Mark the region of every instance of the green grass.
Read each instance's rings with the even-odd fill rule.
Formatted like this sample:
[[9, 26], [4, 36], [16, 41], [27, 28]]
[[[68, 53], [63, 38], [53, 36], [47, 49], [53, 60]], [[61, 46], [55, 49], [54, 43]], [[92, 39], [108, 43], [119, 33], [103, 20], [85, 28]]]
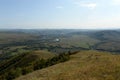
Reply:
[[46, 59], [51, 58], [55, 56], [56, 55], [47, 51], [39, 50], [38, 51], [34, 51], [27, 53], [17, 55], [13, 57], [6, 61], [2, 62], [1, 61], [0, 68], [0, 72], [1, 74], [5, 72], [7, 72], [11, 69], [17, 68], [21, 67], [19, 68], [26, 67], [32, 64], [36, 61], [40, 59]]
[[120, 61], [119, 63], [120, 59], [120, 55], [113, 55], [110, 53], [106, 52], [90, 51], [82, 51], [74, 55], [72, 55], [70, 60], [66, 62], [55, 65], [41, 70], [39, 70], [24, 76], [22, 76], [14, 80], [120, 80]]
[[[10, 58], [15, 56], [16, 55], [21, 55], [19, 54], [30, 52], [32, 50], [22, 49], [26, 46], [15, 46], [11, 47], [8, 47], [4, 49], [1, 50], [2, 55], [1, 53], [0, 56], [1, 60], [0, 61], [6, 60]], [[2, 50], [3, 50], [3, 51], [2, 52]]]
[[27, 54], [29, 55], [24, 56], [16, 65], [19, 67], [29, 66], [27, 65], [32, 64], [37, 60], [40, 59], [46, 59], [51, 58], [55, 56], [56, 55], [47, 51], [37, 50], [39, 51], [34, 51], [30, 53]]
[[35, 52], [31, 53], [31, 55], [38, 56], [40, 58], [46, 59], [54, 57], [56, 54], [49, 52], [46, 50], [36, 50], [38, 51], [33, 51]]

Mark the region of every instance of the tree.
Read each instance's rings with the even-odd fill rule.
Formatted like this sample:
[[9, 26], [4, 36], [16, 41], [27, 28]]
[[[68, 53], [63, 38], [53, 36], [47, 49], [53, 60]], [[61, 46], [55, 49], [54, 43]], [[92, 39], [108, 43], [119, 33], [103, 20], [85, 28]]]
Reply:
[[24, 75], [33, 71], [34, 71], [33, 68], [33, 66], [30, 66], [22, 68], [22, 74]]
[[18, 69], [13, 70], [15, 69], [11, 69], [6, 76], [6, 79], [9, 80], [13, 80], [15, 78], [21, 76], [19, 75], [23, 75], [22, 74], [21, 68], [16, 68]]

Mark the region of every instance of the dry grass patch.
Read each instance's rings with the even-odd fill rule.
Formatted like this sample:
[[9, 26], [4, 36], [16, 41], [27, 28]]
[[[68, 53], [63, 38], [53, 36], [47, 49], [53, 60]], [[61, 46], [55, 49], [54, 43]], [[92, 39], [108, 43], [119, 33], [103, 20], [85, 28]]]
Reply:
[[74, 55], [72, 55], [70, 60], [66, 62], [55, 65], [41, 70], [36, 71], [27, 75], [21, 77], [15, 80], [120, 80], [120, 55], [113, 55], [107, 52], [90, 51], [82, 51]]

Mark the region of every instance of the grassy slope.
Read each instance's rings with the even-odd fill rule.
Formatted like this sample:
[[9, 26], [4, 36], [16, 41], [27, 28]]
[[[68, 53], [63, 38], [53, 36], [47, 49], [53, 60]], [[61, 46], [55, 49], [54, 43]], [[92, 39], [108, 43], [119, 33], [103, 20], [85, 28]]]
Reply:
[[18, 67], [22, 67], [26, 65], [31, 64], [35, 61], [39, 59], [46, 59], [51, 58], [55, 56], [56, 55], [47, 51], [41, 50], [36, 51], [32, 52], [25, 56], [16, 64]]
[[113, 55], [109, 53], [105, 52], [89, 51], [82, 51], [74, 55], [72, 55], [70, 60], [66, 62], [55, 65], [41, 70], [36, 71], [27, 75], [21, 77], [15, 80], [120, 80], [120, 61], [119, 63], [120, 59], [120, 55]]
[[[0, 64], [0, 71], [1, 71], [5, 72], [10, 70], [11, 69], [15, 67], [21, 67], [28, 66], [30, 64], [34, 63], [34, 61], [35, 61], [42, 58], [43, 59], [47, 59], [55, 56], [56, 55], [47, 51], [39, 50], [37, 51], [36, 51], [29, 53], [24, 54], [26, 55], [20, 56], [22, 55], [18, 56], [17, 56], [7, 61]], [[2, 68], [3, 68], [3, 69], [2, 70]]]
[[35, 51], [31, 54], [38, 56], [40, 57], [38, 58], [49, 59], [47, 58], [51, 58], [56, 55], [52, 53], [44, 50], [37, 50], [39, 51]]

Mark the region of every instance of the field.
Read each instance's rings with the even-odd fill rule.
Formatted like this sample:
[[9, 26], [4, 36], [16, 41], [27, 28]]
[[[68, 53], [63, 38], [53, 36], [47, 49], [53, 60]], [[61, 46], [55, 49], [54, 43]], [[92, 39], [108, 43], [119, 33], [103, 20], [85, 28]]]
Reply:
[[[105, 30], [101, 31], [94, 30], [96, 31], [80, 30], [13, 30], [9, 31], [4, 31], [0, 32], [0, 79], [4, 79], [11, 80], [22, 75], [23, 76], [17, 79], [20, 80], [50, 80], [80, 80], [120, 80], [120, 77], [117, 75], [120, 75], [120, 67], [119, 63], [120, 57], [120, 31], [118, 30]], [[70, 57], [71, 54], [75, 53], [80, 52], [76, 54]], [[32, 72], [34, 73], [29, 74], [24, 77], [25, 74], [29, 73]], [[68, 61], [63, 63], [60, 63], [64, 61]], [[39, 69], [43, 69], [41, 70], [37, 70]], [[113, 54], [109, 53], [112, 52]], [[99, 50], [97, 51], [94, 50]], [[100, 51], [105, 51], [103, 52]]]
[[65, 37], [61, 38], [60, 36], [59, 40], [60, 38], [60, 42], [57, 42], [50, 45], [58, 45], [65, 48], [78, 47], [86, 48], [89, 49], [89, 47], [94, 45], [95, 44], [99, 42], [99, 40], [92, 38], [86, 35], [73, 35], [69, 37]]
[[14, 42], [22, 42], [28, 40], [34, 39], [36, 37], [34, 36], [29, 34], [23, 33], [19, 33], [5, 32], [0, 32], [0, 44], [4, 44]]
[[72, 55], [70, 60], [66, 62], [55, 65], [41, 70], [36, 71], [27, 75], [20, 77], [14, 80], [120, 80], [120, 61], [119, 63], [120, 59], [120, 55], [114, 55], [110, 53], [106, 52], [90, 51], [82, 51], [74, 55]]

